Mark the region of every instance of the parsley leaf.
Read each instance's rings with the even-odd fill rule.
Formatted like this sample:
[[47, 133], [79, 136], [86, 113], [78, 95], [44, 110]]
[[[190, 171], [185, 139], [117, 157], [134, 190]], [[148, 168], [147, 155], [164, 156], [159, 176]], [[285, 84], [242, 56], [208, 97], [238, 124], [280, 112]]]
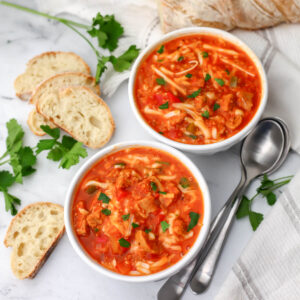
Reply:
[[104, 193], [101, 192], [98, 198], [98, 200], [102, 201], [100, 200], [102, 200], [103, 203], [109, 203], [110, 202], [110, 198]]
[[129, 69], [134, 60], [136, 59], [139, 54], [140, 49], [136, 48], [136, 46], [135, 45], [131, 45], [122, 55], [118, 57], [112, 56], [109, 57], [109, 61], [113, 64], [114, 69], [118, 72], [122, 72]]
[[207, 111], [205, 111], [201, 114], [204, 118], [208, 119], [209, 117], [209, 111], [205, 110]]
[[163, 232], [167, 232], [166, 231], [170, 226], [166, 221], [162, 221], [161, 223], [161, 227]]
[[225, 71], [229, 76], [230, 72], [228, 69], [225, 69]]
[[76, 144], [77, 141], [73, 138], [69, 136], [64, 135], [62, 139], [62, 143], [63, 147], [64, 147], [69, 150], [73, 148], [72, 147]]
[[185, 77], [190, 78], [192, 77], [192, 74], [188, 73], [185, 75]]
[[132, 222], [132, 224], [131, 224], [133, 228], [136, 228], [140, 226], [139, 224]]
[[111, 215], [111, 210], [104, 208], [106, 209], [102, 209], [101, 212], [105, 215], [107, 216]]
[[276, 195], [272, 192], [268, 193], [266, 197], [267, 199], [268, 204], [270, 205], [274, 205], [277, 199]]
[[187, 229], [188, 232], [196, 226], [198, 222], [200, 216], [199, 214], [194, 212], [190, 212], [189, 214], [190, 218], [190, 222]]
[[201, 88], [199, 89], [198, 90], [193, 92], [192, 94], [188, 95], [187, 94], [187, 98], [193, 98], [197, 97], [200, 93], [201, 92]]
[[160, 45], [162, 46], [158, 49], [160, 50], [157, 50], [157, 53], [162, 54], [164, 51], [164, 45]]
[[61, 167], [65, 169], [69, 169], [70, 167], [79, 163], [79, 159], [80, 157], [84, 158], [88, 155], [86, 150], [87, 149], [83, 148], [83, 144], [79, 142], [76, 142], [72, 148], [65, 154], [63, 156], [60, 163], [59, 167]]
[[12, 119], [6, 123], [8, 134], [6, 141], [7, 151], [11, 153], [17, 152], [21, 149], [23, 141], [24, 132], [21, 126], [22, 125], [19, 125], [15, 119]]
[[145, 229], [146, 234], [147, 233], [149, 233], [153, 230], [149, 229]]
[[254, 232], [263, 220], [263, 214], [251, 211], [249, 213], [249, 217], [250, 223], [252, 227], [252, 228]]
[[17, 214], [17, 210], [15, 206], [16, 205], [20, 205], [21, 201], [16, 197], [10, 194], [6, 191], [3, 191], [5, 203], [5, 209], [6, 211], [10, 211], [13, 216]]
[[203, 58], [207, 58], [209, 56], [208, 53], [209, 52], [204, 52], [206, 51], [202, 52], [202, 56]]
[[122, 218], [124, 221], [128, 220], [130, 215], [131, 214], [125, 214], [127, 215], [123, 215]]
[[161, 85], [165, 85], [166, 83], [165, 79], [163, 78], [156, 78], [156, 80], [157, 84]]
[[151, 181], [150, 184], [151, 188], [153, 191], [157, 191], [158, 188], [157, 187], [156, 183]]
[[159, 109], [168, 109], [169, 107], [169, 102], [168, 101], [163, 104], [159, 106]]
[[210, 80], [211, 79], [211, 75], [207, 73], [204, 79], [206, 81]]
[[224, 79], [218, 78], [214, 78], [215, 81], [221, 86], [222, 86], [226, 83], [222, 80]]
[[97, 13], [96, 17], [93, 18], [91, 29], [87, 30], [88, 34], [92, 37], [96, 37], [98, 41], [98, 44], [101, 48], [108, 49], [111, 51], [115, 50], [118, 46], [118, 42], [119, 38], [123, 35], [124, 29], [119, 22], [116, 21], [114, 15], [108, 15], [102, 16], [101, 13]]
[[64, 154], [63, 150], [58, 146], [56, 146], [50, 151], [49, 152], [47, 156], [47, 159], [51, 160], [57, 162], [55, 161], [60, 161], [62, 158]]
[[246, 196], [243, 196], [240, 204], [236, 214], [237, 219], [240, 219], [249, 215], [250, 205], [251, 202], [250, 201]]
[[190, 186], [190, 182], [189, 181], [186, 177], [182, 177], [180, 180], [179, 184], [184, 188], [186, 188]]
[[119, 238], [119, 243], [121, 247], [128, 248], [130, 247], [130, 242], [129, 242], [123, 238], [121, 238], [120, 240]]
[[5, 190], [9, 187], [15, 182], [15, 178], [14, 177], [9, 171], [3, 170], [4, 171], [0, 171], [0, 188], [1, 190]]
[[220, 108], [220, 105], [216, 102], [215, 102], [213, 107], [213, 111], [215, 111]]
[[181, 56], [176, 60], [179, 62], [181, 62], [184, 58], [185, 57]]
[[50, 126], [46, 125], [41, 125], [40, 128], [47, 134], [53, 138], [57, 140], [60, 136], [60, 132], [59, 128], [53, 128], [53, 130]]
[[166, 195], [167, 193], [163, 191], [158, 191], [159, 195], [160, 194]]
[[56, 143], [56, 140], [54, 139], [43, 139], [45, 140], [40, 140], [37, 145], [37, 149], [36, 154], [38, 154], [45, 150], [49, 150], [53, 148], [53, 147]]

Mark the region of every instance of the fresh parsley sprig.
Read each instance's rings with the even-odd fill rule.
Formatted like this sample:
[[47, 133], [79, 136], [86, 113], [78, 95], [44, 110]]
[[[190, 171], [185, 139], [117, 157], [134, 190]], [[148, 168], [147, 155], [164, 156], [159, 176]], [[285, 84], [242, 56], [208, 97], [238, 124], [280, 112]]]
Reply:
[[68, 136], [63, 136], [61, 143], [58, 140], [60, 136], [60, 129], [52, 129], [48, 126], [40, 126], [53, 139], [48, 139], [40, 140], [36, 147], [23, 146], [23, 142], [24, 132], [20, 124], [14, 119], [12, 119], [6, 123], [8, 134], [6, 141], [6, 151], [0, 158], [0, 166], [9, 164], [11, 166], [12, 172], [5, 170], [0, 170], [0, 192], [2, 192], [4, 196], [6, 211], [10, 211], [13, 216], [18, 212], [16, 206], [21, 204], [21, 200], [8, 192], [8, 189], [15, 183], [23, 184], [23, 177], [30, 175], [36, 171], [36, 169], [32, 167], [36, 164], [38, 154], [46, 150], [50, 150], [48, 154], [47, 158], [54, 161], [60, 161], [59, 167], [66, 169], [68, 169], [79, 162], [80, 157], [85, 158], [87, 154], [86, 150], [81, 143]]
[[[138, 55], [140, 50], [135, 45], [131, 45], [123, 54], [117, 57], [111, 54], [118, 46], [118, 41], [123, 35], [124, 29], [120, 23], [116, 21], [114, 15], [107, 15], [103, 16], [99, 12], [93, 19], [91, 25], [82, 24], [68, 19], [57, 17], [26, 7], [5, 1], [0, 1], [0, 4], [18, 9], [30, 13], [50, 19], [55, 20], [65, 25], [82, 37], [89, 45], [91, 47], [97, 58], [96, 83], [100, 82], [100, 77], [107, 68], [107, 63], [110, 62], [113, 66], [114, 70], [118, 72], [122, 72], [129, 69], [131, 65]], [[86, 30], [87, 34], [91, 37], [97, 39], [98, 47], [109, 50], [110, 54], [109, 56], [100, 55], [100, 53], [89, 39], [83, 34], [77, 28]]]
[[269, 205], [274, 205], [277, 199], [277, 197], [274, 191], [290, 182], [293, 176], [287, 176], [283, 177], [273, 180], [269, 179], [267, 175], [263, 175], [260, 186], [256, 189], [257, 193], [250, 199], [244, 195], [242, 198], [241, 202], [236, 215], [237, 219], [240, 219], [245, 217], [249, 217], [249, 220], [252, 227], [253, 231], [255, 231], [263, 220], [264, 217], [262, 213], [256, 212], [252, 210], [252, 203], [259, 195], [266, 199]]

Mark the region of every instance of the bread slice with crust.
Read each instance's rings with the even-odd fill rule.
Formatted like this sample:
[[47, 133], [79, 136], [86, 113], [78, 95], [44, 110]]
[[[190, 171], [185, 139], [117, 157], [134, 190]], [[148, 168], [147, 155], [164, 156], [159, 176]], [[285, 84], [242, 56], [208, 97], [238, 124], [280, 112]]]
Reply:
[[40, 98], [36, 104], [37, 111], [59, 127], [66, 131], [77, 140], [89, 147], [94, 148], [98, 148], [109, 142], [114, 130], [114, 122], [109, 108], [105, 102], [90, 89], [86, 87], [73, 86], [60, 90], [59, 92], [55, 97], [51, 94], [44, 93]]
[[18, 279], [33, 278], [39, 270], [53, 250], [65, 231], [63, 207], [57, 204], [46, 202], [39, 202], [27, 206], [18, 213], [12, 220], [5, 236], [4, 245], [7, 247], [12, 247], [11, 262], [11, 267], [14, 274]]
[[[58, 90], [69, 86], [86, 86], [92, 89], [96, 94], [100, 95], [100, 90], [99, 85], [96, 85], [94, 77], [82, 73], [72, 72], [68, 72], [66, 73], [58, 74], [51, 77], [46, 80], [37, 88], [32, 97], [31, 100], [32, 103], [36, 103], [40, 97], [46, 94], [56, 98], [58, 93]], [[49, 125], [49, 120], [37, 112], [35, 113], [33, 112], [29, 115], [28, 122], [29, 127], [33, 133], [41, 136], [46, 134], [39, 128], [42, 124]]]
[[82, 58], [72, 52], [63, 52], [60, 51], [56, 52], [46, 52], [32, 58], [27, 64], [25, 72], [17, 77], [14, 83], [14, 88], [17, 96], [23, 100], [28, 100], [33, 93], [35, 89], [41, 82], [50, 77], [56, 74], [66, 72], [79, 72], [87, 74], [90, 74], [90, 68]]
[[54, 124], [50, 121], [46, 120], [42, 115], [37, 112], [35, 108], [29, 113], [27, 123], [30, 129], [35, 135], [40, 136], [44, 136], [45, 134], [45, 132], [39, 127], [42, 125], [47, 125], [51, 127], [52, 128], [56, 128], [55, 124]]

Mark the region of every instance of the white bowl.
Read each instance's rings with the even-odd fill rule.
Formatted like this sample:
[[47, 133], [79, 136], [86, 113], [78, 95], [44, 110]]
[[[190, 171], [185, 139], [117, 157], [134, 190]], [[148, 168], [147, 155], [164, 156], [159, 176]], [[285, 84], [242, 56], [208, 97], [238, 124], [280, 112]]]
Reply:
[[[131, 75], [130, 76], [128, 89], [130, 104], [133, 111], [140, 124], [155, 138], [162, 142], [174, 147], [188, 152], [202, 154], [213, 154], [217, 152], [226, 150], [242, 140], [253, 129], [260, 119], [266, 106], [268, 93], [267, 78], [263, 67], [259, 59], [249, 47], [237, 37], [225, 31], [217, 29], [204, 27], [191, 27], [177, 30], [167, 34], [153, 44], [149, 46], [142, 51], [132, 67]], [[240, 48], [245, 51], [255, 64], [258, 70], [262, 84], [262, 94], [259, 106], [255, 114], [248, 124], [240, 131], [231, 137], [222, 141], [216, 143], [201, 145], [193, 145], [177, 142], [165, 137], [157, 132], [144, 120], [137, 107], [134, 94], [134, 85], [136, 76], [139, 66], [146, 56], [147, 56], [160, 45], [168, 41], [172, 40], [181, 36], [191, 35], [194, 34], [206, 34], [220, 37], [236, 45]]]
[[[195, 164], [188, 158], [184, 154], [173, 148], [157, 142], [143, 141], [131, 141], [129, 142], [123, 142], [105, 148], [101, 150], [89, 159], [76, 173], [68, 189], [65, 202], [64, 213], [66, 231], [71, 244], [76, 252], [84, 262], [98, 272], [111, 278], [129, 282], [142, 282], [157, 281], [172, 275], [188, 264], [196, 255], [199, 250], [202, 246], [207, 236], [209, 228], [211, 216], [211, 204], [209, 191], [205, 179]], [[203, 195], [204, 211], [203, 225], [195, 242], [187, 254], [182, 259], [172, 266], [157, 273], [143, 276], [129, 276], [116, 273], [105, 268], [95, 261], [83, 248], [77, 238], [72, 225], [72, 219], [71, 215], [72, 211], [73, 197], [75, 191], [82, 178], [91, 167], [104, 156], [110, 153], [126, 148], [136, 146], [142, 146], [155, 148], [166, 152], [174, 156], [178, 159], [191, 171], [198, 183]]]

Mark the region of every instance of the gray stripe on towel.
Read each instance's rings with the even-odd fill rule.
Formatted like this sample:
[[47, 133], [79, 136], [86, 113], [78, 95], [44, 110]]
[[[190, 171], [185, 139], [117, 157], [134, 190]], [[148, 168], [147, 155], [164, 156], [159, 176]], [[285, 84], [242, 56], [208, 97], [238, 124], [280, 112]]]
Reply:
[[300, 235], [300, 209], [298, 205], [296, 203], [294, 197], [293, 197], [288, 189], [287, 188], [284, 192], [284, 196], [286, 197], [282, 197], [282, 201], [280, 202], [282, 205], [285, 211], [289, 217], [292, 223], [299, 235]]
[[269, 43], [270, 47], [269, 50], [266, 56], [264, 61], [263, 62], [263, 63], [266, 73], [268, 72], [274, 57], [276, 53], [276, 52], [275, 48], [271, 45]]
[[261, 300], [263, 299], [258, 289], [251, 278], [249, 273], [246, 267], [242, 261], [240, 257], [237, 262], [232, 269], [234, 273], [240, 282], [244, 290], [247, 295], [249, 300]]

